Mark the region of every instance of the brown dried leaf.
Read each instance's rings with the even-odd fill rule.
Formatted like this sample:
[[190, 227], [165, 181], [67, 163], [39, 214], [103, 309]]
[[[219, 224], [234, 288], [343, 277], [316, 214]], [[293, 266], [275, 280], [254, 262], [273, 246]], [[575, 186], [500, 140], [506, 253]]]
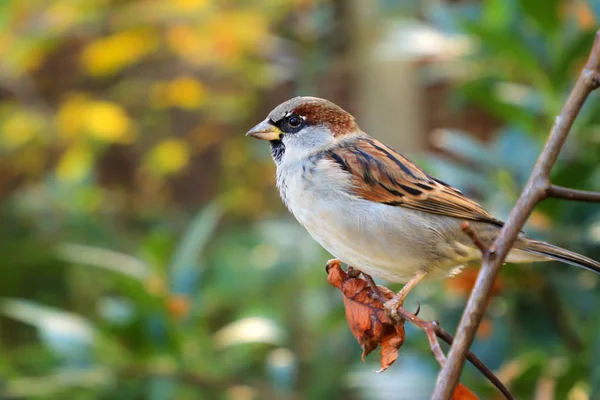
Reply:
[[478, 397], [471, 391], [465, 386], [463, 384], [459, 383], [455, 390], [451, 399], [452, 400], [478, 400]]
[[[343, 295], [347, 321], [352, 332], [363, 349], [363, 358], [379, 346], [381, 346], [381, 372], [387, 369], [397, 358], [399, 349], [403, 343], [405, 337], [404, 322], [396, 324], [386, 315], [382, 302], [372, 297], [372, 289], [364, 279], [354, 277], [348, 274], [341, 268], [341, 263], [337, 260], [328, 262], [328, 283], [340, 289]], [[393, 298], [393, 293], [389, 289], [379, 286], [381, 293], [387, 298]]]

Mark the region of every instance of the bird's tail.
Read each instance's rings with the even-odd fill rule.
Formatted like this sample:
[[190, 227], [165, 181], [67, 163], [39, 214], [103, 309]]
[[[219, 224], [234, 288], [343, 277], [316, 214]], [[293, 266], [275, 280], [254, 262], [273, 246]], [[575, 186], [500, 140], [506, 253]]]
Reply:
[[517, 249], [521, 251], [535, 256], [539, 256], [542, 258], [556, 260], [589, 270], [594, 272], [600, 274], [600, 263], [587, 257], [545, 242], [528, 239], [521, 244], [521, 246], [517, 245]]

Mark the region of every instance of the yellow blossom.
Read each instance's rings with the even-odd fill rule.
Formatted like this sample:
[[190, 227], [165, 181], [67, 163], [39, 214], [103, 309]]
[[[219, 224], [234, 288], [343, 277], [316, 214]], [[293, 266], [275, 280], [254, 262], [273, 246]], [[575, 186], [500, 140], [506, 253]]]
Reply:
[[49, 26], [50, 27], [60, 32], [65, 32], [74, 24], [82, 13], [81, 7], [75, 2], [63, 2], [51, 2], [45, 12], [45, 18]]
[[83, 131], [85, 110], [88, 100], [83, 94], [74, 94], [61, 104], [56, 117], [56, 122], [58, 127], [59, 135], [64, 141], [71, 141], [77, 138]]
[[2, 145], [10, 149], [21, 147], [34, 138], [43, 128], [44, 122], [41, 116], [29, 112], [21, 111], [17, 111], [17, 112], [10, 114], [2, 123], [0, 127], [0, 135]]
[[127, 142], [131, 140], [129, 133], [131, 128], [131, 122], [123, 108], [116, 104], [102, 101], [94, 101], [86, 105], [83, 119], [84, 127], [91, 136], [99, 140], [110, 143], [121, 142]]
[[209, 4], [209, 0], [172, 0], [172, 4], [177, 8], [183, 11], [188, 11], [197, 10], [201, 9], [205, 7]]
[[62, 104], [57, 114], [57, 121], [60, 137], [69, 142], [78, 139], [84, 135], [88, 135], [93, 138], [108, 143], [127, 143], [133, 141], [133, 129], [131, 120], [124, 109], [117, 104], [105, 101], [93, 101], [83, 95], [73, 95]]
[[149, 95], [151, 104], [156, 108], [177, 107], [185, 109], [196, 109], [201, 107], [206, 101], [206, 89], [203, 83], [195, 78], [183, 76], [169, 82], [161, 81], [155, 82], [150, 88]]
[[108, 37], [95, 40], [86, 46], [81, 55], [81, 60], [85, 68], [91, 75], [100, 76], [110, 75], [138, 61], [143, 57], [156, 49], [158, 45], [158, 39], [156, 34], [153, 30], [147, 29], [138, 29], [118, 33]]
[[166, 37], [168, 45], [172, 49], [174, 53], [191, 63], [198, 65], [208, 64], [215, 61], [214, 46], [214, 41], [210, 31], [203, 27], [199, 29], [184, 25], [176, 25], [167, 30]]
[[186, 166], [188, 165], [190, 156], [188, 147], [186, 143], [179, 139], [167, 139], [157, 145], [150, 153], [149, 160], [151, 165], [155, 171], [162, 175], [172, 174], [178, 172]]
[[187, 109], [194, 109], [199, 107], [204, 103], [206, 96], [206, 91], [204, 85], [199, 81], [193, 78], [187, 77], [180, 77], [170, 82], [167, 88], [166, 94], [171, 105]]

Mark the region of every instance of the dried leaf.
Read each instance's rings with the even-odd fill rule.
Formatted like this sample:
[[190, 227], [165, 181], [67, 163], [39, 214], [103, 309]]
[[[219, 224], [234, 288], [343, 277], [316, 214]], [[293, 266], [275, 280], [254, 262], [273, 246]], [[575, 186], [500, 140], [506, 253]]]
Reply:
[[[363, 349], [363, 358], [381, 345], [381, 369], [377, 372], [384, 372], [397, 358], [399, 349], [404, 342], [405, 332], [403, 323], [394, 324], [392, 320], [387, 316], [381, 301], [373, 298], [373, 291], [366, 281], [348, 274], [341, 267], [341, 263], [337, 260], [328, 262], [328, 283], [340, 289], [343, 295], [347, 321], [352, 332]], [[394, 295], [389, 289], [379, 286], [381, 293], [387, 298], [391, 299]]]
[[459, 383], [455, 390], [451, 399], [452, 400], [478, 400], [478, 397], [471, 391], [465, 386], [463, 384]]

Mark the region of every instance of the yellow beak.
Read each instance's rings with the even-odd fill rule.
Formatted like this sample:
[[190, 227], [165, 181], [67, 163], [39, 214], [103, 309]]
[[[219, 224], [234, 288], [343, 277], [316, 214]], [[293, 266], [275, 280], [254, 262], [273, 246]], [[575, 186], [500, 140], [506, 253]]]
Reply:
[[266, 120], [264, 120], [258, 124], [246, 133], [246, 136], [250, 136], [254, 137], [258, 139], [269, 141], [275, 140], [279, 140], [282, 134], [280, 130]]

